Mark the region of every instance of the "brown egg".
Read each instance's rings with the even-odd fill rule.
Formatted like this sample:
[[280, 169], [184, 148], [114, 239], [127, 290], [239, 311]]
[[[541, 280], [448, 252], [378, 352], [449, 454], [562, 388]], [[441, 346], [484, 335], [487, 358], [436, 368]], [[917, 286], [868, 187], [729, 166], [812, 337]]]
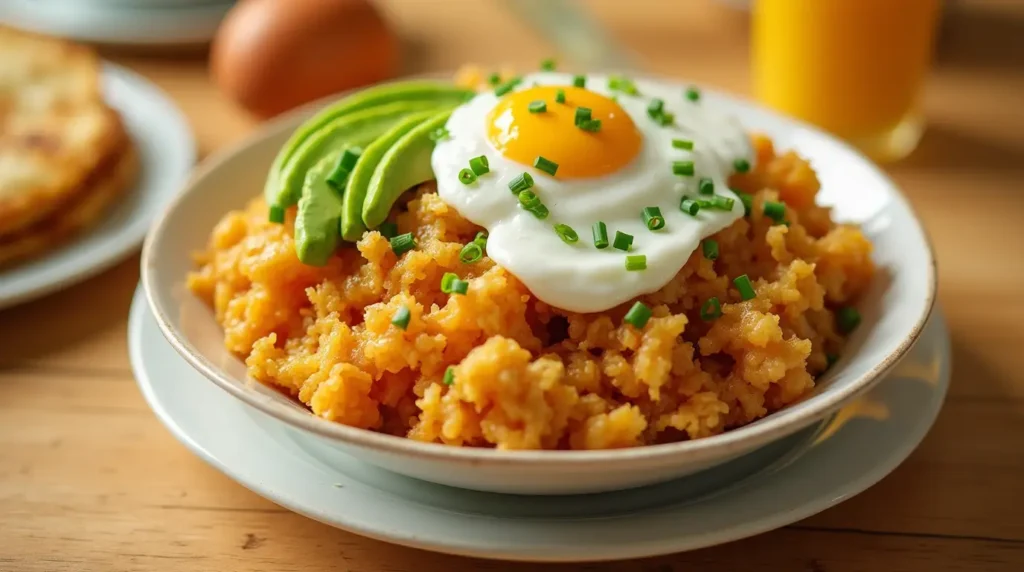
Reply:
[[378, 11], [367, 0], [242, 0], [228, 14], [219, 29], [211, 47], [210, 63], [213, 80], [227, 95], [258, 116], [269, 117], [312, 100], [340, 91], [361, 86], [393, 77], [398, 69], [399, 51], [398, 41]]

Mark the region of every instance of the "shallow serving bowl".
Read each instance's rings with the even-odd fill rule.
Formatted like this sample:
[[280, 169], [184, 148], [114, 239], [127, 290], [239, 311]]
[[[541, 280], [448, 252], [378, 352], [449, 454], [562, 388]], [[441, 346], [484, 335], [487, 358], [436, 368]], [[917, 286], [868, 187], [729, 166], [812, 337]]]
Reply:
[[704, 97], [734, 113], [748, 129], [769, 134], [779, 149], [793, 148], [811, 161], [823, 184], [819, 202], [833, 206], [836, 220], [858, 222], [875, 247], [874, 259], [880, 271], [859, 307], [863, 318], [843, 356], [805, 400], [751, 424], [711, 438], [629, 449], [601, 451], [502, 451], [429, 444], [341, 425], [318, 418], [281, 394], [247, 378], [243, 361], [224, 349], [222, 333], [210, 309], [185, 288], [185, 276], [193, 267], [191, 254], [204, 246], [213, 226], [226, 211], [241, 207], [260, 192], [273, 157], [292, 131], [325, 101], [274, 120], [242, 143], [208, 158], [149, 233], [142, 255], [142, 284], [152, 310], [165, 336], [181, 355], [202, 374], [269, 423], [283, 422], [298, 436], [392, 471], [438, 483], [477, 490], [530, 494], [588, 493], [636, 487], [687, 475], [734, 459], [822, 420], [878, 382], [912, 346], [931, 312], [935, 297], [935, 261], [925, 233], [904, 197], [880, 170], [852, 148], [821, 131], [727, 95], [705, 89]]

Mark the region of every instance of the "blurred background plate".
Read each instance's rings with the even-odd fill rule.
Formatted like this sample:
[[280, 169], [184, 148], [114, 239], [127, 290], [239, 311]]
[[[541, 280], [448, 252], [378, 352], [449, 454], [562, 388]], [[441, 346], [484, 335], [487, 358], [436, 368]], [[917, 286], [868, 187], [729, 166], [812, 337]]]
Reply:
[[85, 42], [116, 45], [161, 46], [203, 44], [209, 42], [227, 11], [234, 5], [233, 0], [4, 0], [0, 4], [0, 21], [17, 27]]

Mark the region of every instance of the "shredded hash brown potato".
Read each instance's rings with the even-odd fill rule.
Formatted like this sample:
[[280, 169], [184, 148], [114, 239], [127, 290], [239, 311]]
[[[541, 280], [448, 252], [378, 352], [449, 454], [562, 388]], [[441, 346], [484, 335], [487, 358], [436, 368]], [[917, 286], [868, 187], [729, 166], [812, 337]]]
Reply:
[[[871, 245], [858, 228], [833, 224], [827, 209], [814, 205], [819, 183], [809, 164], [791, 152], [776, 154], [769, 139], [756, 137], [757, 169], [730, 182], [755, 196], [751, 214], [715, 235], [721, 255], [715, 262], [704, 258], [699, 247], [671, 282], [641, 299], [655, 314], [641, 331], [622, 321], [632, 302], [602, 313], [578, 314], [552, 308], [534, 297], [516, 278], [487, 258], [469, 266], [459, 261], [459, 250], [481, 230], [444, 203], [429, 184], [418, 189], [394, 218], [400, 233], [414, 232], [419, 247], [397, 258], [379, 232], [367, 232], [355, 248], [344, 248], [322, 269], [301, 264], [293, 251], [293, 211], [283, 225], [267, 222], [267, 206], [258, 198], [244, 210], [227, 214], [214, 230], [207, 250], [198, 256], [199, 269], [188, 277], [191, 290], [213, 306], [229, 349], [245, 359], [251, 376], [296, 398], [324, 419], [428, 442], [508, 449], [599, 449], [627, 447], [705, 437], [752, 422], [804, 397], [844, 341], [836, 329], [832, 310], [855, 300], [872, 279]], [[441, 293], [441, 276], [450, 270], [471, 283], [466, 296]], [[788, 225], [778, 225], [760, 213], [766, 200], [784, 200]], [[722, 317], [710, 322], [700, 320], [700, 304], [714, 295], [722, 301]], [[757, 298], [742, 302], [731, 280], [746, 273], [755, 285]], [[406, 331], [391, 324], [392, 316], [404, 304], [412, 314]], [[445, 369], [454, 365], [454, 384], [443, 385]]]

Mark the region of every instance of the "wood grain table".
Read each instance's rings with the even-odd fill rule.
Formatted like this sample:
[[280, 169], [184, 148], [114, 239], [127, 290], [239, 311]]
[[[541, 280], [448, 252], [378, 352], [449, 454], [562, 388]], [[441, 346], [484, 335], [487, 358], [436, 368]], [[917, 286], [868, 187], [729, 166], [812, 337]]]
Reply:
[[[1024, 570], [1024, 293], [1024, 2], [959, 2], [943, 33], [937, 66], [927, 90], [928, 133], [915, 155], [888, 170], [909, 195], [933, 237], [939, 260], [939, 299], [953, 335], [953, 384], [940, 418], [922, 445], [901, 467], [870, 490], [826, 512], [780, 530], [724, 546], [649, 560], [580, 566], [535, 566], [471, 560], [398, 547], [341, 532], [291, 513], [260, 498], [203, 463], [172, 438], [145, 405], [135, 385], [126, 354], [126, 315], [138, 277], [137, 256], [92, 280], [0, 314], [0, 571], [395, 571], [536, 570], [864, 571]], [[688, 77], [742, 93], [748, 91], [747, 26], [744, 14], [709, 0], [678, 2], [652, 0], [585, 2], [652, 72]], [[412, 71], [450, 69], [469, 59], [489, 65], [534, 66], [551, 48], [506, 14], [495, 0], [390, 0], [384, 5], [409, 44], [407, 67]], [[154, 57], [119, 53], [109, 57], [141, 72], [168, 91], [188, 115], [204, 155], [237, 140], [256, 128], [256, 123], [214, 91], [201, 56]]]

